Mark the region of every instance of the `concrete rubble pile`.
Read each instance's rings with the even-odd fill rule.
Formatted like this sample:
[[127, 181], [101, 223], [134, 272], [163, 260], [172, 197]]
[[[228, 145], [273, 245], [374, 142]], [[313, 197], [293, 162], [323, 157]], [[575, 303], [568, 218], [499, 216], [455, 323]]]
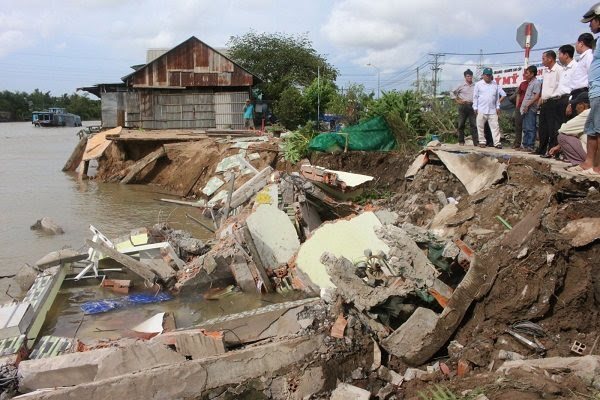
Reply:
[[[2, 315], [21, 316], [7, 320], [3, 331], [2, 389], [23, 399], [106, 398], [157, 398], [390, 399], [413, 398], [435, 393], [430, 384], [446, 384], [456, 389], [479, 388], [463, 397], [484, 399], [488, 393], [536, 392], [553, 399], [575, 390], [591, 393], [600, 389], [600, 356], [595, 356], [600, 328], [596, 307], [600, 298], [589, 258], [600, 255], [598, 221], [593, 212], [600, 201], [597, 186], [589, 182], [563, 182], [561, 187], [543, 166], [477, 154], [464, 155], [434, 147], [421, 153], [407, 169], [405, 187], [392, 197], [364, 206], [355, 201], [375, 180], [370, 176], [303, 163], [297, 172], [281, 172], [268, 165], [258, 170], [247, 153], [230, 154], [217, 161], [201, 190], [206, 198], [188, 205], [201, 208], [216, 239], [206, 243], [164, 224], [134, 230], [121, 238], [108, 239], [93, 226], [87, 254], [61, 250], [42, 259], [36, 267], [47, 288], [34, 290], [38, 296], [54, 297], [66, 275], [80, 279], [105, 273], [103, 287], [124, 294], [143, 286], [172, 297], [194, 292], [217, 301], [233, 286], [245, 293], [282, 295], [286, 301], [201, 321], [181, 328], [167, 311], [133, 327], [134, 337], [88, 343], [74, 338], [36, 337], [53, 300], [36, 301], [29, 293], [23, 302], [5, 306]], [[105, 265], [108, 259], [127, 272], [126, 279], [117, 279]]]

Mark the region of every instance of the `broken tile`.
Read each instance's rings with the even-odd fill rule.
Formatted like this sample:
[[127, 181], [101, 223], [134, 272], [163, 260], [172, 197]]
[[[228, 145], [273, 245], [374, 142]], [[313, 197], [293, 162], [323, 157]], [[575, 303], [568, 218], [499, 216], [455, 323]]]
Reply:
[[207, 196], [211, 196], [214, 193], [226, 183], [221, 179], [217, 177], [212, 177], [201, 191]]

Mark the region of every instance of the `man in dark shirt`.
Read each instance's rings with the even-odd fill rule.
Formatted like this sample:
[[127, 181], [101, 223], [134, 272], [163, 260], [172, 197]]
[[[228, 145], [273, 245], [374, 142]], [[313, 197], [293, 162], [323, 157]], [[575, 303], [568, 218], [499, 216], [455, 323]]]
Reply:
[[528, 80], [523, 80], [520, 84], [517, 90], [516, 97], [516, 106], [514, 114], [515, 138], [513, 144], [513, 149], [517, 149], [521, 148], [522, 142], [523, 121], [523, 117], [520, 111], [524, 96], [526, 92], [529, 82]]
[[472, 107], [473, 105], [473, 92], [474, 88], [473, 77], [473, 72], [468, 68], [464, 73], [465, 82], [460, 85], [452, 92], [455, 98], [455, 101], [458, 105], [459, 118], [458, 121], [458, 139], [460, 146], [465, 144], [464, 132], [466, 122], [468, 119], [470, 132], [474, 145], [478, 146], [478, 137], [475, 117], [475, 113]]

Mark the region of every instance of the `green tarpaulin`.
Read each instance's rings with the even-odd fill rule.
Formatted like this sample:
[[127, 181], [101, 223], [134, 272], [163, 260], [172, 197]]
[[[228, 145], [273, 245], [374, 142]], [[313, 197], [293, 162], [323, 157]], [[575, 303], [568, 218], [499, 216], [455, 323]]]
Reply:
[[331, 152], [342, 151], [345, 149], [352, 151], [388, 151], [393, 149], [396, 145], [395, 137], [392, 134], [384, 118], [379, 116], [359, 124], [345, 128], [340, 133], [324, 133], [313, 138], [309, 144], [309, 150], [314, 151]]

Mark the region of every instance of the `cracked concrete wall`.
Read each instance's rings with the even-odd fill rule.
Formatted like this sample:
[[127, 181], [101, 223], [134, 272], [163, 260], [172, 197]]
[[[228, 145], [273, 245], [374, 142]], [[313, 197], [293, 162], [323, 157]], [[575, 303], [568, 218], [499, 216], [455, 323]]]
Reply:
[[26, 400], [69, 400], [99, 400], [112, 399], [145, 400], [149, 399], [164, 400], [187, 398], [199, 398], [209, 390], [223, 386], [242, 382], [249, 379], [271, 375], [282, 369], [304, 360], [318, 351], [325, 339], [322, 335], [300, 338], [245, 349], [203, 359], [168, 365], [67, 388], [60, 388], [53, 391], [39, 391], [14, 398]]

